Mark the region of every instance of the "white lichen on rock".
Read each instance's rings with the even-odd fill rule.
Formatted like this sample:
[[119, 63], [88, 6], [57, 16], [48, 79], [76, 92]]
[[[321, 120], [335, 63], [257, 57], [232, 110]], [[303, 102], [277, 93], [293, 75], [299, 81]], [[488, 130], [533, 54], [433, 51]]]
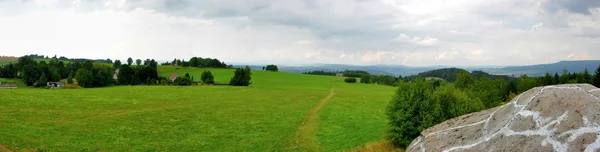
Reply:
[[550, 86], [534, 88], [522, 94], [503, 106], [455, 118], [442, 123], [423, 131], [419, 137], [413, 141], [407, 149], [408, 152], [425, 151], [442, 151], [446, 152], [457, 151], [555, 151], [563, 152], [572, 151], [595, 151], [600, 149], [600, 97], [600, 89], [587, 84], [573, 84], [569, 85]]

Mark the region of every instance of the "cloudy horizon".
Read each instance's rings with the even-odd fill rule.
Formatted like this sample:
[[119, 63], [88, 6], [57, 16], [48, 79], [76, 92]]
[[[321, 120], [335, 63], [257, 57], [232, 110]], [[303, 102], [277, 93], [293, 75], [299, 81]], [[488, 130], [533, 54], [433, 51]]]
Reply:
[[566, 60], [581, 60], [600, 59], [600, 4], [598, 0], [458, 0], [454, 1], [436, 0], [273, 0], [269, 1], [255, 0], [0, 0], [0, 55], [17, 56], [28, 54], [55, 55], [76, 58], [101, 58], [124, 59], [128, 57], [145, 59], [150, 58], [166, 61], [176, 58], [188, 59], [193, 56], [217, 58], [228, 63], [259, 63], [298, 64], [327, 63], [331, 64], [428, 66], [435, 65], [464, 66], [491, 65], [525, 65], [551, 63]]

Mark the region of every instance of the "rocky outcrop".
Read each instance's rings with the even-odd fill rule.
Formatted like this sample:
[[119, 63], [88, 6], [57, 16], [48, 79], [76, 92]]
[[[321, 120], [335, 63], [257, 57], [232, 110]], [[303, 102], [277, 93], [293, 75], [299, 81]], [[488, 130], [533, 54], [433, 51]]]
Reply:
[[564, 85], [540, 87], [532, 89], [520, 95], [505, 105], [495, 108], [462, 116], [439, 124], [422, 132], [420, 136], [413, 141], [407, 149], [408, 152], [425, 151], [471, 151], [475, 152], [490, 151], [525, 151], [529, 152], [542, 151], [581, 151], [590, 152], [600, 150], [600, 89], [587, 84], [576, 84], [572, 85]]

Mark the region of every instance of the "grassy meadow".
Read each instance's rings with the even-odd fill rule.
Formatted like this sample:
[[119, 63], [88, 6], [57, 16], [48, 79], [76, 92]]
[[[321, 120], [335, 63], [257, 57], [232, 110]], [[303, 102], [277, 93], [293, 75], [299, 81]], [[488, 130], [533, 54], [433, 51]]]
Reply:
[[[251, 87], [211, 86], [121, 86], [85, 89], [0, 89], [0, 145], [15, 151], [33, 151], [37, 150], [58, 151], [342, 151], [354, 149], [382, 139], [386, 128], [385, 106], [391, 98], [395, 88], [387, 86], [368, 84], [348, 84], [340, 77], [306, 75], [282, 72], [253, 71]], [[233, 75], [233, 69], [216, 69], [186, 68], [171, 66], [159, 66], [160, 75], [167, 77], [173, 73], [183, 75], [188, 72], [198, 81], [203, 71], [208, 70], [213, 73], [216, 82], [226, 84]]]

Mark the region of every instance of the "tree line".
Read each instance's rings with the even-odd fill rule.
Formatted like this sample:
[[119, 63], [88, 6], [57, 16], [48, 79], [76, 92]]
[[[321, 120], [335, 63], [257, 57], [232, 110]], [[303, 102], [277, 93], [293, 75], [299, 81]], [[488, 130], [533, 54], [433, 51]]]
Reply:
[[600, 88], [600, 66], [594, 74], [590, 74], [588, 70], [578, 73], [570, 73], [566, 69], [560, 74], [556, 73], [554, 74], [546, 73], [546, 75], [538, 77], [531, 77], [526, 75], [522, 75], [516, 79], [511, 79], [507, 80], [501, 77], [497, 77], [493, 79], [487, 76], [477, 77], [466, 71], [461, 71], [457, 74], [455, 82], [449, 82], [437, 79], [433, 79], [427, 80], [422, 77], [416, 77], [409, 80], [398, 81], [398, 89], [389, 104], [386, 110], [389, 128], [387, 137], [396, 147], [407, 147], [414, 138], [418, 137], [423, 130], [445, 121], [465, 114], [495, 107], [508, 102], [518, 95], [532, 88], [540, 86], [575, 83], [589, 83]]
[[[28, 55], [19, 58], [16, 63], [10, 63], [0, 67], [0, 77], [13, 79], [17, 78], [22, 80], [28, 86], [45, 87], [47, 82], [58, 82], [66, 78], [67, 84], [77, 83], [79, 86], [88, 88], [93, 87], [101, 87], [111, 85], [192, 85], [194, 77], [190, 77], [188, 73], [185, 77], [179, 77], [173, 81], [167, 79], [159, 76], [158, 67], [158, 63], [153, 59], [149, 59], [143, 60], [139, 59], [135, 60], [135, 66], [133, 58], [128, 58], [126, 62], [122, 64], [120, 60], [116, 60], [110, 64], [103, 62], [94, 62], [90, 59], [80, 63], [78, 60], [62, 61], [58, 58], [52, 57], [47, 63], [46, 60], [36, 61], [35, 58], [46, 58], [38, 55]], [[238, 68], [234, 73], [234, 77], [230, 80], [230, 85], [235, 86], [247, 86], [251, 84], [251, 69], [247, 66], [244, 68]], [[205, 71], [201, 77], [202, 82], [206, 84], [214, 84], [214, 77], [210, 71]], [[221, 68], [224, 64], [220, 61]]]
[[336, 76], [339, 72], [339, 74], [343, 74], [344, 77], [349, 77], [360, 78], [365, 75], [370, 75], [367, 71], [359, 70], [348, 70], [333, 72], [329, 71], [318, 70], [314, 71], [309, 71], [302, 73], [304, 74], [317, 75], [321, 75]]
[[175, 65], [185, 67], [190, 67], [209, 68], [231, 68], [232, 66], [233, 65], [228, 65], [224, 62], [217, 59], [208, 58], [196, 57], [192, 57], [187, 61], [179, 59], [174, 59], [173, 61], [169, 62], [162, 63], [161, 65]]

